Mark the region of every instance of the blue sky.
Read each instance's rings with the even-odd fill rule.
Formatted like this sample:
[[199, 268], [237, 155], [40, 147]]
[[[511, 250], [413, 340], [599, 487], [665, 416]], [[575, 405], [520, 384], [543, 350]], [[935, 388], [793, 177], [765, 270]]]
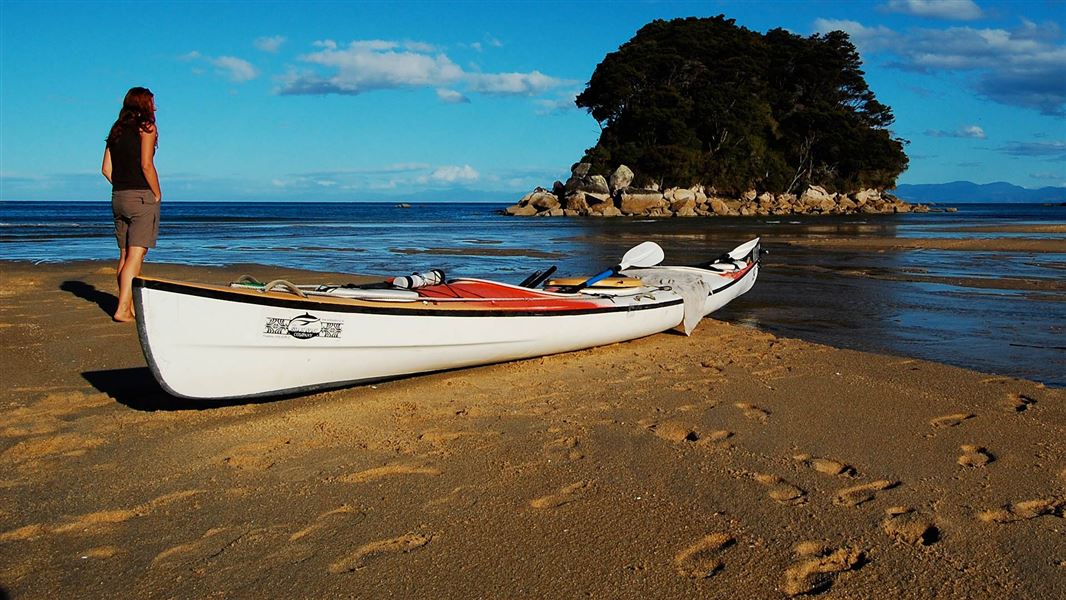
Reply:
[[598, 123], [572, 103], [600, 61], [650, 20], [724, 14], [756, 32], [781, 27], [803, 35], [835, 29], [847, 30], [860, 50], [871, 89], [896, 112], [893, 134], [910, 141], [911, 166], [899, 183], [981, 182], [1005, 181], [1028, 188], [1066, 184], [1066, 4], [1061, 0], [1006, 1], [958, 0], [783, 1], [473, 2], [61, 2], [0, 0], [0, 200], [42, 199], [69, 200], [108, 199], [110, 187], [98, 173], [104, 140], [128, 87], [146, 85], [156, 94], [161, 137], [157, 158], [165, 200], [386, 200], [394, 198], [513, 201], [535, 186], [566, 178], [570, 165], [598, 140]]

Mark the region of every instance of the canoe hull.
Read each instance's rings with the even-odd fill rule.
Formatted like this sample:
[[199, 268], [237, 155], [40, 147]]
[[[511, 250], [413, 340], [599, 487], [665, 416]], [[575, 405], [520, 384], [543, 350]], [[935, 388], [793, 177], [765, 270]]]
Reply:
[[240, 398], [303, 392], [410, 374], [444, 370], [571, 351], [643, 337], [674, 327], [682, 320], [682, 302], [669, 297], [617, 309], [523, 314], [512, 310], [481, 316], [453, 310], [456, 316], [419, 311], [361, 309], [348, 311], [326, 303], [303, 302], [251, 303], [242, 295], [224, 298], [196, 294], [185, 288], [139, 285], [136, 295], [139, 329], [149, 366], [164, 388], [173, 395], [196, 399]]
[[738, 254], [696, 267], [657, 267], [657, 273], [633, 271], [644, 283], [643, 287], [617, 290], [588, 289], [576, 294], [539, 290], [484, 280], [462, 279], [413, 291], [364, 290], [334, 286], [295, 286], [286, 282], [245, 286], [238, 282], [230, 286], [205, 285], [148, 278], [135, 278], [134, 289], [139, 337], [150, 369], [166, 392], [189, 399], [229, 399], [294, 394], [413, 374], [474, 366], [578, 350], [648, 336], [683, 324], [688, 332], [700, 319], [752, 288], [759, 271], [758, 238], [733, 250]]

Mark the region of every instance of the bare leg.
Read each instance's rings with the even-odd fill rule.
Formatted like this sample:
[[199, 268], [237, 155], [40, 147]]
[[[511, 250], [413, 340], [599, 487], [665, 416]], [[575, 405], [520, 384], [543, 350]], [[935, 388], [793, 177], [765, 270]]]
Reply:
[[126, 248], [120, 248], [120, 255], [116, 271], [116, 282], [119, 287], [121, 287], [121, 274], [126, 261], [127, 256], [127, 252]]
[[133, 309], [132, 286], [133, 278], [140, 274], [144, 258], [147, 252], [147, 248], [138, 246], [129, 246], [122, 267], [118, 274], [119, 292], [119, 298], [118, 307], [113, 317], [114, 321], [123, 322], [133, 321], [135, 317]]

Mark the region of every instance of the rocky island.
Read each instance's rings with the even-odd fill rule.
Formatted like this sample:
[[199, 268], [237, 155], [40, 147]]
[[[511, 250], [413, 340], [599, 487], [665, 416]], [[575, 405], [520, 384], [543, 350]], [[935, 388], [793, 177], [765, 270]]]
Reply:
[[614, 217], [618, 216], [669, 217], [754, 216], [806, 214], [886, 214], [930, 211], [930, 207], [920, 204], [912, 205], [878, 189], [868, 188], [849, 193], [833, 193], [818, 185], [809, 185], [801, 194], [760, 192], [753, 189], [736, 196], [721, 194], [714, 188], [701, 185], [689, 187], [671, 187], [661, 190], [654, 187], [631, 187], [634, 177], [633, 171], [622, 164], [608, 178], [598, 174], [590, 174], [591, 164], [578, 162], [571, 168], [572, 174], [566, 183], [556, 181], [550, 190], [539, 187], [522, 197], [517, 204], [508, 207], [502, 212], [514, 216], [577, 216]]
[[574, 103], [588, 111], [600, 127], [599, 139], [572, 168], [570, 178], [547, 189], [538, 188], [504, 211], [511, 215], [600, 216], [731, 216], [925, 212], [929, 207], [905, 203], [886, 192], [895, 188], [897, 177], [907, 168], [906, 141], [890, 131], [894, 118], [891, 107], [879, 102], [865, 80], [861, 58], [845, 32], [837, 31], [803, 37], [780, 28], [761, 33], [746, 29], [723, 16], [653, 21], [640, 29], [633, 38], [603, 59]]

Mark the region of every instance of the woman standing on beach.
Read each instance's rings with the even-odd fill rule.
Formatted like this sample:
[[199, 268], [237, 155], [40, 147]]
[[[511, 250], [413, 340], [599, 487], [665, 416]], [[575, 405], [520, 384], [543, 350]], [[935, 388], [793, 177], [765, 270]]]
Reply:
[[155, 123], [154, 95], [148, 88], [134, 87], [127, 92], [121, 110], [108, 135], [102, 165], [102, 173], [112, 185], [112, 206], [116, 236], [120, 253], [117, 271], [119, 295], [117, 309], [113, 316], [114, 321], [127, 322], [134, 320], [132, 296], [132, 280], [139, 274], [148, 249], [155, 246], [158, 234], [161, 194], [158, 176], [154, 164], [154, 156], [157, 145], [158, 133]]

